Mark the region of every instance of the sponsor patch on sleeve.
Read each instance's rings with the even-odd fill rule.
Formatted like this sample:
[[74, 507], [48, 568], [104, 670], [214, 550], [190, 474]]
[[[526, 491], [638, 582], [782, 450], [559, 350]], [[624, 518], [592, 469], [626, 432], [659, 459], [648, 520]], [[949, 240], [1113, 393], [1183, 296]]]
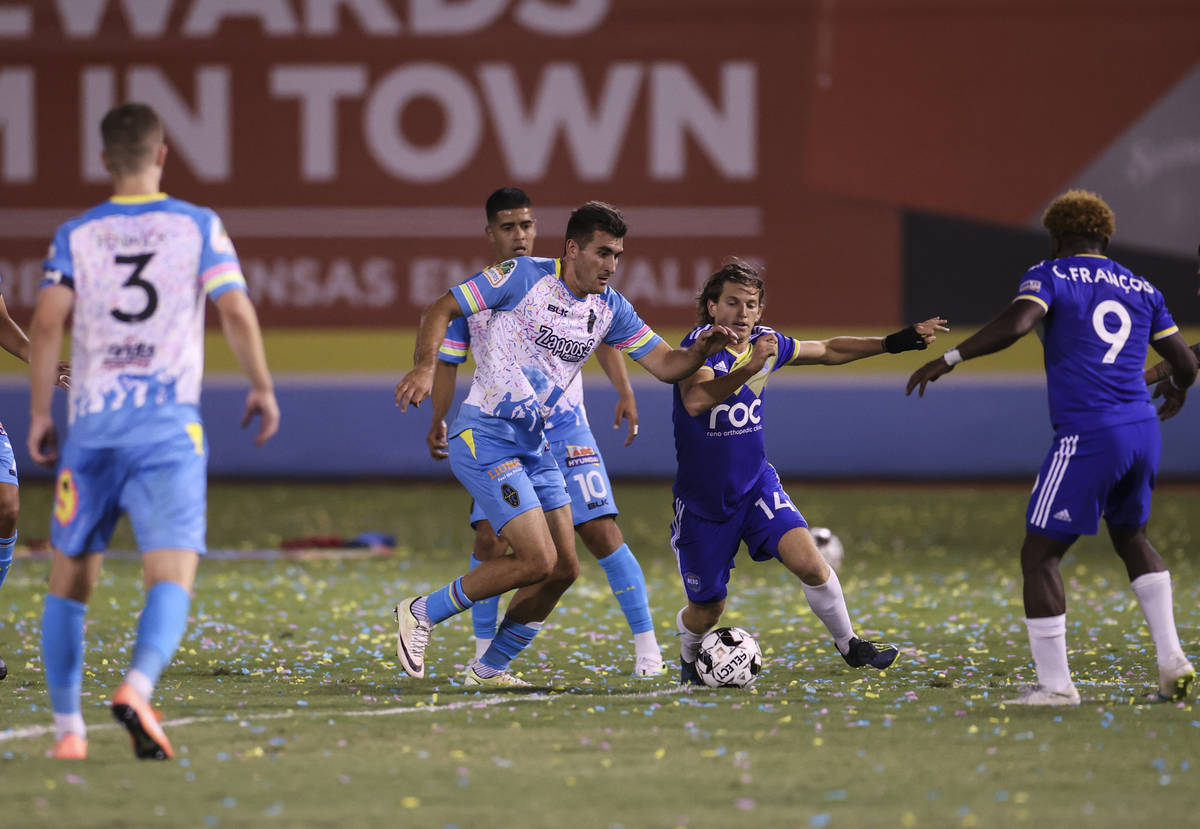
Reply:
[[235, 251], [232, 241], [225, 230], [223, 224], [219, 218], [214, 217], [212, 227], [210, 243], [213, 250], [218, 253], [233, 255]]
[[509, 260], [492, 266], [483, 271], [484, 275], [493, 287], [498, 287], [503, 284], [515, 269], [516, 265], [515, 260]]
[[1019, 292], [1030, 292], [1035, 293], [1040, 292], [1042, 285], [1039, 279], [1027, 279], [1020, 284], [1019, 288]]

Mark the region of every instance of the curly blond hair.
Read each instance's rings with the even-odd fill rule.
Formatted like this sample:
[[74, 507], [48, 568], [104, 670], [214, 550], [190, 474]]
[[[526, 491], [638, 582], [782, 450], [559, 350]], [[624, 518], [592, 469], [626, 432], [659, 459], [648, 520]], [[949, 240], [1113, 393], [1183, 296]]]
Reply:
[[1080, 236], [1099, 238], [1107, 238], [1112, 236], [1115, 230], [1115, 217], [1111, 208], [1098, 194], [1084, 190], [1070, 190], [1055, 198], [1043, 214], [1042, 223], [1053, 237]]

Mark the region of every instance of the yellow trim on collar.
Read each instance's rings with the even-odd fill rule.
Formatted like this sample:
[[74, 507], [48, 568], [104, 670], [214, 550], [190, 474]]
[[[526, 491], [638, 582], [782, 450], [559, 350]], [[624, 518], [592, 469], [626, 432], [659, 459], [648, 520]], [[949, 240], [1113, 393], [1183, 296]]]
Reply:
[[166, 192], [158, 192], [153, 194], [143, 194], [123, 196], [114, 195], [110, 197], [110, 201], [117, 204], [138, 204], [161, 200], [168, 198]]

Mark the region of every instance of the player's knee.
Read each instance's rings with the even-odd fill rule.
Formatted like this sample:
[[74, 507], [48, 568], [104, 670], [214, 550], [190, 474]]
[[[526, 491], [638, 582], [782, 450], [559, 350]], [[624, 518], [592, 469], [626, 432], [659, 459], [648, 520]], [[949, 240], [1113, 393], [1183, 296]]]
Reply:
[[581, 524], [576, 528], [587, 549], [598, 559], [603, 558], [615, 551], [625, 542], [618, 526], [612, 516], [604, 516]]
[[505, 554], [508, 544], [504, 539], [491, 532], [477, 533], [474, 549], [474, 555], [480, 561], [486, 561], [498, 558]]
[[9, 537], [16, 531], [19, 512], [19, 495], [16, 486], [5, 486], [0, 488], [0, 536]]

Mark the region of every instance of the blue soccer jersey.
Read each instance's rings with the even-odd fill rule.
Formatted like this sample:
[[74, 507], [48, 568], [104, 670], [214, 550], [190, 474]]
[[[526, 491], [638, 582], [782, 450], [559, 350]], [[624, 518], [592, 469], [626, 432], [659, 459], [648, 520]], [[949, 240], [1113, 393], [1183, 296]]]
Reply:
[[[763, 430], [765, 385], [771, 374], [791, 361], [797, 353], [798, 341], [763, 326], [757, 326], [751, 331], [750, 346], [763, 334], [775, 334], [778, 340], [778, 353], [760, 372], [721, 403], [698, 415], [690, 415], [684, 408], [678, 384], [674, 388], [673, 418], [677, 458], [677, 470], [673, 494], [691, 511], [711, 521], [725, 520], [737, 511], [768, 465]], [[724, 376], [748, 362], [752, 352], [752, 346], [739, 355], [727, 348], [707, 358], [699, 371], [711, 372], [714, 377]], [[684, 338], [680, 348], [689, 347], [707, 326], [695, 329]]]
[[160, 194], [151, 196], [115, 197], [58, 227], [46, 262], [44, 285], [65, 285], [75, 292], [71, 349], [72, 371], [69, 411], [72, 440], [86, 446], [123, 446], [149, 442], [177, 433], [182, 424], [199, 422], [199, 401], [203, 367], [205, 295], [213, 300], [226, 291], [247, 289], [234, 248], [215, 212]]
[[627, 353], [635, 361], [651, 351], [661, 340], [620, 294], [609, 286], [601, 293], [575, 297], [562, 278], [560, 260], [529, 257], [520, 257], [492, 266], [451, 290], [465, 316], [491, 310], [485, 339], [474, 346], [476, 368], [472, 384], [452, 431], [455, 435], [476, 417], [498, 418], [517, 431], [539, 434], [584, 362], [602, 341]]
[[1051, 419], [1055, 429], [1089, 430], [1154, 418], [1156, 414], [1143, 376], [1148, 344], [1179, 331], [1160, 293], [1147, 281], [1106, 256], [1086, 254], [1045, 261], [1030, 269], [1021, 281], [1016, 299], [1033, 301], [1047, 309], [1039, 331], [1043, 343]]

